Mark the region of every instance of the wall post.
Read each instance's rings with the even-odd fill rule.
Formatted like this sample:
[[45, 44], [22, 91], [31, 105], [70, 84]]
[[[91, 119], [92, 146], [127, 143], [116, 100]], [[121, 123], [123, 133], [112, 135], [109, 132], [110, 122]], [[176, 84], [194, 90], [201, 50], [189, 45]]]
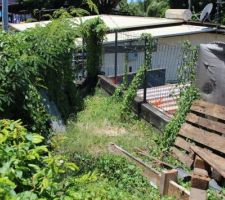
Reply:
[[117, 79], [118, 65], [117, 66], [118, 62], [117, 64], [118, 56], [118, 33], [116, 29], [115, 34], [115, 58], [114, 73], [114, 80], [115, 82], [113, 83], [117, 84]]

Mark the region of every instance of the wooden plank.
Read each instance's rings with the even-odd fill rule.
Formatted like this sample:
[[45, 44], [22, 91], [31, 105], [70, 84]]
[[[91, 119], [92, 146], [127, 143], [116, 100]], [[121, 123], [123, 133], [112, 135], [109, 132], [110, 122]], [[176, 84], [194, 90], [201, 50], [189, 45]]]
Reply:
[[194, 161], [187, 155], [182, 152], [175, 147], [172, 147], [171, 149], [175, 157], [176, 157], [183, 163], [188, 167], [190, 168], [192, 165]]
[[169, 184], [170, 180], [175, 181], [173, 182], [177, 182], [178, 171], [175, 169], [171, 169], [173, 170], [162, 171], [161, 175], [160, 184], [160, 195], [163, 196], [168, 194]]
[[208, 189], [209, 182], [210, 180], [208, 176], [208, 172], [206, 170], [197, 168], [194, 168], [194, 171], [191, 178], [191, 184], [192, 188], [196, 188], [206, 190]]
[[158, 172], [150, 166], [146, 164], [140, 159], [133, 156], [128, 152], [118, 146], [114, 144], [110, 144], [109, 148], [111, 149], [109, 150], [119, 155], [124, 156], [130, 160], [130, 161], [135, 162], [137, 166], [141, 168], [143, 171], [142, 175], [146, 177], [151, 183], [154, 187], [159, 188], [160, 186], [160, 173]]
[[[117, 154], [118, 154], [127, 158], [133, 162], [134, 162], [144, 171], [143, 176], [144, 176], [152, 183], [154, 183], [155, 182], [158, 189], [160, 186], [160, 180], [161, 176], [157, 171], [153, 169], [142, 161], [140, 159], [136, 158], [126, 151], [124, 150], [120, 147], [114, 144], [110, 144], [109, 149], [110, 150]], [[171, 180], [170, 182], [169, 180], [168, 195], [175, 197], [176, 199], [183, 200], [189, 200], [190, 194], [190, 192], [178, 184]], [[156, 178], [157, 180], [157, 181], [155, 180]]]
[[187, 190], [181, 186], [177, 183], [173, 181], [170, 181], [169, 183], [168, 192], [168, 196], [171, 196], [176, 198], [174, 199], [181, 200], [189, 200], [190, 196], [190, 191]]
[[215, 104], [211, 103], [201, 100], [196, 100], [198, 101], [194, 101], [191, 107], [191, 111], [192, 111], [204, 114], [209, 116], [214, 117], [218, 119], [225, 120], [225, 107], [223, 106], [222, 106]]
[[208, 171], [209, 173], [210, 169], [210, 166], [207, 164], [209, 163], [207, 163], [202, 159], [198, 156], [196, 155], [194, 163], [194, 168], [204, 169]]
[[175, 146], [176, 146], [185, 150], [188, 152], [190, 152], [190, 143], [189, 143], [184, 139], [180, 137], [177, 137], [175, 141]]
[[196, 146], [191, 146], [191, 149], [200, 157], [204, 160], [211, 166], [215, 169], [225, 178], [225, 159], [217, 155], [206, 150]]
[[203, 190], [195, 188], [191, 188], [190, 195], [190, 200], [207, 200], [207, 191], [205, 190]]
[[185, 123], [181, 128], [179, 134], [180, 135], [184, 137], [186, 137], [205, 146], [213, 149], [223, 153], [225, 154], [225, 137], [209, 132], [205, 130], [200, 129], [193, 126]]
[[170, 169], [172, 169], [175, 167], [167, 163], [160, 160], [153, 156], [150, 156], [148, 152], [146, 151], [144, 151], [139, 148], [134, 148], [135, 152], [141, 155], [142, 156], [144, 156], [150, 159], [151, 160], [152, 160], [157, 164], [160, 166]]
[[225, 134], [225, 124], [215, 121], [211, 120], [198, 116], [197, 115], [192, 113], [188, 113], [187, 118], [186, 116], [186, 121], [197, 125], [197, 126], [201, 126], [213, 131], [215, 131], [222, 134]]

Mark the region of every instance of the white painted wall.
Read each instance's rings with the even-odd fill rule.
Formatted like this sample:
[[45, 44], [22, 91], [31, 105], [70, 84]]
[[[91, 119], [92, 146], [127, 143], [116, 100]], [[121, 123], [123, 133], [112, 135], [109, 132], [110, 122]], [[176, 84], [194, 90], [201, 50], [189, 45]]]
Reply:
[[[192, 44], [197, 45], [204, 43], [208, 43], [212, 42], [219, 41], [225, 42], [225, 35], [220, 34], [204, 33], [188, 35], [181, 36], [177, 36], [164, 38], [159, 38], [158, 41], [157, 51], [153, 53], [152, 58], [152, 65], [154, 69], [159, 68], [166, 68], [166, 82], [171, 82], [176, 80], [177, 74], [177, 69], [180, 65], [182, 59], [181, 54], [181, 45], [184, 41], [189, 40]], [[115, 54], [104, 54], [103, 57], [102, 67], [102, 71], [104, 71], [107, 76], [114, 76], [114, 72]], [[128, 62], [128, 67], [131, 66], [134, 73], [138, 68], [144, 61], [144, 52], [138, 52], [136, 59]], [[118, 75], [123, 74], [125, 65], [125, 57], [126, 57], [125, 53], [118, 53]]]

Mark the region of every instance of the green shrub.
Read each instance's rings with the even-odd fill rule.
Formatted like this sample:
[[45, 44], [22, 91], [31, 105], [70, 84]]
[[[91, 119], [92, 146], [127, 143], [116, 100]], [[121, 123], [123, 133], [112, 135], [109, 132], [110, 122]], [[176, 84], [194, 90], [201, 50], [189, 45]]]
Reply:
[[36, 131], [43, 132], [48, 132], [48, 118], [46, 114], [45, 108], [42, 102], [36, 86], [39, 84], [39, 78], [40, 76], [36, 65], [33, 65], [33, 61], [36, 57], [30, 52], [28, 43], [22, 34], [14, 34], [0, 33], [0, 39], [1, 43], [0, 50], [1, 61], [0, 66], [0, 82], [1, 86], [0, 93], [0, 112], [1, 118], [22, 119], [27, 122], [28, 128], [31, 129], [30, 124], [35, 125], [31, 128]]
[[[79, 26], [67, 19], [61, 18], [53, 21], [44, 27], [39, 26], [19, 33], [0, 33], [0, 54], [1, 58], [0, 69], [0, 110], [1, 118], [7, 118], [16, 120], [21, 118], [29, 130], [36, 131], [44, 135], [49, 135], [49, 116], [48, 116], [40, 94], [44, 90], [48, 92], [49, 98], [55, 102], [64, 120], [68, 119], [71, 113], [75, 113], [79, 108], [79, 92], [74, 82], [76, 74], [72, 66], [72, 54], [76, 47], [74, 40], [78, 37], [84, 36], [88, 38], [87, 43], [89, 53], [88, 60], [88, 66], [92, 67], [89, 75], [96, 76], [98, 67], [97, 59], [101, 52], [101, 42], [105, 32], [105, 27], [102, 22], [98, 18], [86, 22], [85, 27]], [[92, 55], [96, 59], [92, 60]]]
[[37, 198], [51, 199], [60, 197], [60, 192], [63, 193], [65, 188], [66, 188], [63, 182], [67, 180], [62, 175], [71, 171], [77, 170], [79, 168], [74, 164], [66, 161], [68, 160], [62, 156], [53, 156], [46, 146], [42, 144], [44, 139], [41, 135], [28, 132], [22, 125], [20, 121], [1, 120], [0, 123], [0, 199], [29, 199], [39, 199]]
[[96, 166], [98, 172], [104, 177], [111, 181], [115, 182], [115, 185], [119, 188], [125, 189], [126, 191], [134, 193], [138, 191], [141, 192], [146, 192], [146, 190], [149, 185], [147, 181], [143, 177], [140, 170], [133, 164], [129, 163], [126, 159], [119, 156], [116, 156], [108, 154], [110, 155], [105, 155], [101, 156], [97, 159]]

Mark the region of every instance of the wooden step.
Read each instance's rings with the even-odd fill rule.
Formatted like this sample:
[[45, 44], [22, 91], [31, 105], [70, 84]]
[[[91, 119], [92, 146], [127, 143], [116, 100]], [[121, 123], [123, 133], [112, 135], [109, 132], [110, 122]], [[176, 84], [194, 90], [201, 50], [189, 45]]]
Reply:
[[185, 123], [181, 128], [179, 134], [180, 135], [182, 136], [190, 139], [205, 146], [215, 150], [224, 154], [225, 154], [225, 137], [220, 136], [214, 133], [208, 132], [208, 131], [197, 128], [189, 124]]
[[191, 107], [191, 111], [197, 112], [202, 114], [217, 118], [217, 119], [224, 120], [225, 122], [225, 107], [223, 106], [222, 106], [215, 104], [203, 101], [204, 100], [198, 100], [194, 102], [193, 103]]
[[177, 158], [183, 163], [190, 168], [192, 165], [194, 161], [192, 158], [191, 158], [186, 154], [181, 151], [175, 147], [173, 147], [171, 148], [172, 152], [176, 158]]
[[194, 125], [203, 127], [213, 131], [215, 131], [222, 134], [225, 134], [225, 124], [215, 121], [205, 118], [204, 118], [192, 113], [188, 113], [187, 118], [186, 116], [186, 121], [194, 124]]

